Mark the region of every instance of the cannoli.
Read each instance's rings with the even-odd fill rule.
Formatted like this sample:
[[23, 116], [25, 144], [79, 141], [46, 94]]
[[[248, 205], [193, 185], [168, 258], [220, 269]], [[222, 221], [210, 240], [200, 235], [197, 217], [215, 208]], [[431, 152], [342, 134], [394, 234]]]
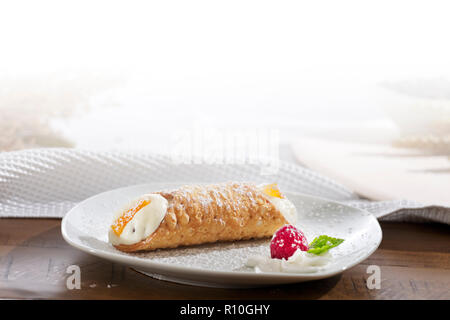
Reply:
[[109, 231], [109, 242], [120, 251], [131, 252], [164, 248], [170, 248], [222, 241], [230, 241], [269, 237], [279, 228], [286, 224], [294, 224], [297, 216], [295, 206], [285, 197], [281, 193], [276, 184], [257, 185], [245, 183], [223, 183], [210, 185], [194, 185], [186, 186], [170, 191], [164, 191], [146, 194], [132, 201], [123, 209], [118, 211]]

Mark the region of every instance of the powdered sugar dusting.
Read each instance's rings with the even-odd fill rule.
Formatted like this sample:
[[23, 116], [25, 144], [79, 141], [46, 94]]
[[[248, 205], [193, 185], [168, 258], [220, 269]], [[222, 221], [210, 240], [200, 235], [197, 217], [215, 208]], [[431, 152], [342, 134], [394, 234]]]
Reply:
[[[269, 247], [270, 239], [265, 239], [261, 240], [253, 240], [224, 243], [219, 243], [172, 249], [162, 249], [150, 252], [135, 253], [131, 255], [144, 259], [151, 259], [151, 261], [184, 267], [204, 269], [218, 271], [238, 271], [246, 269], [245, 265], [249, 256], [256, 255], [267, 255], [269, 252]], [[252, 271], [251, 269], [246, 271]]]
[[[252, 202], [252, 205], [256, 205], [253, 193], [249, 188], [250, 184], [230, 183], [224, 183], [216, 184], [211, 188], [204, 189], [208, 185], [185, 185], [175, 190], [166, 190], [161, 193], [172, 193], [176, 191], [176, 197], [180, 197], [186, 199], [190, 199], [195, 197], [195, 202], [200, 204], [203, 208], [207, 209], [213, 203], [220, 207], [224, 207], [229, 211], [238, 211], [242, 205], [241, 199], [245, 198]], [[229, 188], [230, 184], [233, 184], [233, 190], [234, 194], [230, 192]], [[226, 199], [230, 199], [233, 201], [223, 201]], [[168, 204], [170, 208], [172, 205]]]

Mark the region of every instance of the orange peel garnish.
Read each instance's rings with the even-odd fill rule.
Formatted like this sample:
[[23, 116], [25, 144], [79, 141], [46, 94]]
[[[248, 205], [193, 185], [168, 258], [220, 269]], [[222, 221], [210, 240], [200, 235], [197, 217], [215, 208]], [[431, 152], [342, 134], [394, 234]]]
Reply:
[[140, 200], [137, 204], [123, 213], [114, 223], [111, 227], [114, 232], [117, 236], [120, 236], [124, 229], [127, 224], [132, 220], [136, 213], [151, 202], [150, 200]]
[[269, 184], [264, 186], [262, 192], [269, 196], [280, 198], [284, 198], [284, 197], [281, 193], [276, 183], [272, 183], [274, 184]]

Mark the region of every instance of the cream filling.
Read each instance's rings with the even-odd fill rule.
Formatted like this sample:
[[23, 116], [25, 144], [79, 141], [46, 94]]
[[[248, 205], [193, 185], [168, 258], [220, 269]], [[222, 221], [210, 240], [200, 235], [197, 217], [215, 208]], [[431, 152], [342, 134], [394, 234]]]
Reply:
[[126, 245], [134, 244], [146, 238], [156, 231], [166, 214], [168, 205], [168, 202], [165, 198], [158, 194], [146, 194], [132, 201], [123, 209], [117, 212], [114, 219], [114, 223], [126, 210], [133, 207], [141, 200], [148, 200], [151, 202], [135, 213], [134, 217], [127, 223], [119, 237], [115, 233], [110, 227], [109, 232], [109, 242], [115, 245], [123, 244]]
[[264, 187], [268, 184], [262, 184], [257, 186], [257, 187], [264, 195], [275, 207], [277, 210], [281, 212], [284, 217], [289, 223], [290, 224], [295, 225], [297, 221], [297, 212], [296, 208], [292, 202], [285, 197], [286, 198], [281, 198], [275, 197], [268, 195], [264, 192]]

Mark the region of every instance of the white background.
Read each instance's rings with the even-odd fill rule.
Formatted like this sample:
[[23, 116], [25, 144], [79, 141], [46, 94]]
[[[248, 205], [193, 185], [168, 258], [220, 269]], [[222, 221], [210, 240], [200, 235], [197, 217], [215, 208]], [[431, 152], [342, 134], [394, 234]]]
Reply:
[[[449, 6], [443, 1], [239, 1], [5, 1], [0, 3], [0, 113], [0, 128], [16, 139], [24, 139], [37, 134], [29, 119], [50, 117], [49, 125], [78, 147], [121, 147], [165, 142], [174, 129], [196, 125], [241, 128], [250, 127], [278, 128], [284, 133], [303, 132], [313, 128], [321, 130], [331, 125], [346, 126], [350, 123], [372, 122], [384, 118], [383, 101], [378, 84], [387, 81], [412, 80], [425, 77], [437, 78], [450, 76]], [[52, 139], [38, 139], [36, 144], [49, 145]], [[76, 111], [71, 113], [53, 111], [56, 109]], [[11, 123], [18, 123], [12, 131]]]

